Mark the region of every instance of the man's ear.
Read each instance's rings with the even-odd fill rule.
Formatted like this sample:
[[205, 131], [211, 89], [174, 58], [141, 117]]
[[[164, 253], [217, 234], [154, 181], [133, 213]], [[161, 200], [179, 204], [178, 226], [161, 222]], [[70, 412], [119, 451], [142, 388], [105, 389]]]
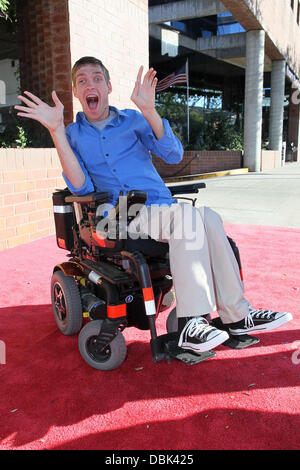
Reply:
[[72, 86], [72, 90], [75, 97], [76, 99], [77, 97], [76, 87], [74, 86]]
[[112, 91], [112, 86], [111, 81], [108, 81], [107, 85], [108, 87], [108, 93], [109, 95]]

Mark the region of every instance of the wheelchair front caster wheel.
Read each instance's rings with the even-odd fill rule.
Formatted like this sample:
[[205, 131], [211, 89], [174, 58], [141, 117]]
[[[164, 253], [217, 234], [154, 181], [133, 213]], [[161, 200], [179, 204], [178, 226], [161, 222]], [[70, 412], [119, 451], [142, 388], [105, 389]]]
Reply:
[[66, 275], [61, 271], [57, 271], [52, 275], [51, 284], [51, 297], [54, 316], [58, 328], [63, 335], [73, 335], [79, 332], [82, 326], [82, 307], [79, 289], [74, 278]]
[[99, 334], [101, 326], [103, 320], [94, 320], [85, 325], [79, 334], [78, 343], [80, 353], [84, 360], [92, 367], [98, 370], [109, 371], [118, 368], [125, 360], [127, 353], [127, 348], [125, 340], [121, 332], [119, 331], [112, 341], [103, 349], [101, 351], [98, 345], [97, 338]]

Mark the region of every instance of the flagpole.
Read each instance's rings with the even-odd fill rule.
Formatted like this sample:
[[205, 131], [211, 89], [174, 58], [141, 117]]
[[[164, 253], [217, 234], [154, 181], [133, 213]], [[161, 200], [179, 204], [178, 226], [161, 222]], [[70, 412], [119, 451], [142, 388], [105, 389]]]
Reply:
[[186, 61], [186, 68], [187, 86], [187, 140], [189, 144], [190, 127], [189, 110], [189, 75], [188, 58]]

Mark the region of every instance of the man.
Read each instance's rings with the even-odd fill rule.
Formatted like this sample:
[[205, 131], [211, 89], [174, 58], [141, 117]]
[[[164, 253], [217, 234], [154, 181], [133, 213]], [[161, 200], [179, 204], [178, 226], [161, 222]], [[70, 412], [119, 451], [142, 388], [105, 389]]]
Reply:
[[64, 178], [71, 192], [80, 195], [95, 191], [108, 191], [111, 195], [111, 202], [115, 204], [121, 189], [125, 193], [132, 189], [143, 189], [148, 195], [145, 207], [131, 223], [129, 228], [131, 233], [142, 233], [160, 241], [169, 242], [170, 265], [176, 294], [177, 312], [180, 333], [179, 346], [200, 353], [216, 347], [228, 339], [227, 333], [208, 324], [203, 316], [217, 309], [223, 323], [227, 325], [231, 334], [236, 336], [256, 331], [272, 330], [293, 319], [290, 313], [265, 310], [254, 310], [245, 298], [237, 263], [218, 214], [206, 207], [196, 208], [189, 204], [181, 204], [173, 200], [170, 192], [152, 164], [150, 151], [154, 153], [169, 163], [177, 163], [182, 159], [183, 151], [180, 141], [175, 137], [167, 121], [159, 116], [155, 108], [155, 88], [157, 83], [156, 72], [151, 68], [143, 75], [143, 67], [140, 67], [131, 97], [140, 112], [130, 109], [120, 110], [109, 105], [109, 96], [112, 90], [109, 72], [100, 60], [91, 57], [83, 57], [76, 62], [72, 70], [73, 92], [80, 102], [83, 111], [77, 114], [76, 122], [64, 128], [63, 107], [54, 90], [52, 96], [55, 106], [51, 107], [27, 91], [19, 98], [26, 106], [15, 106], [19, 116], [37, 120], [48, 129], [55, 145], [62, 165]]

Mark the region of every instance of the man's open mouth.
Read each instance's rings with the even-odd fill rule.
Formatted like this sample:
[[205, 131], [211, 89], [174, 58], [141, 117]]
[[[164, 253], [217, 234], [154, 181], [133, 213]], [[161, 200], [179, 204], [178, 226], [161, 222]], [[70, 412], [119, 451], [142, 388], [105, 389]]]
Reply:
[[91, 95], [93, 94], [86, 96], [86, 101], [88, 106], [90, 110], [95, 110], [97, 107], [99, 100], [98, 96], [96, 95]]

